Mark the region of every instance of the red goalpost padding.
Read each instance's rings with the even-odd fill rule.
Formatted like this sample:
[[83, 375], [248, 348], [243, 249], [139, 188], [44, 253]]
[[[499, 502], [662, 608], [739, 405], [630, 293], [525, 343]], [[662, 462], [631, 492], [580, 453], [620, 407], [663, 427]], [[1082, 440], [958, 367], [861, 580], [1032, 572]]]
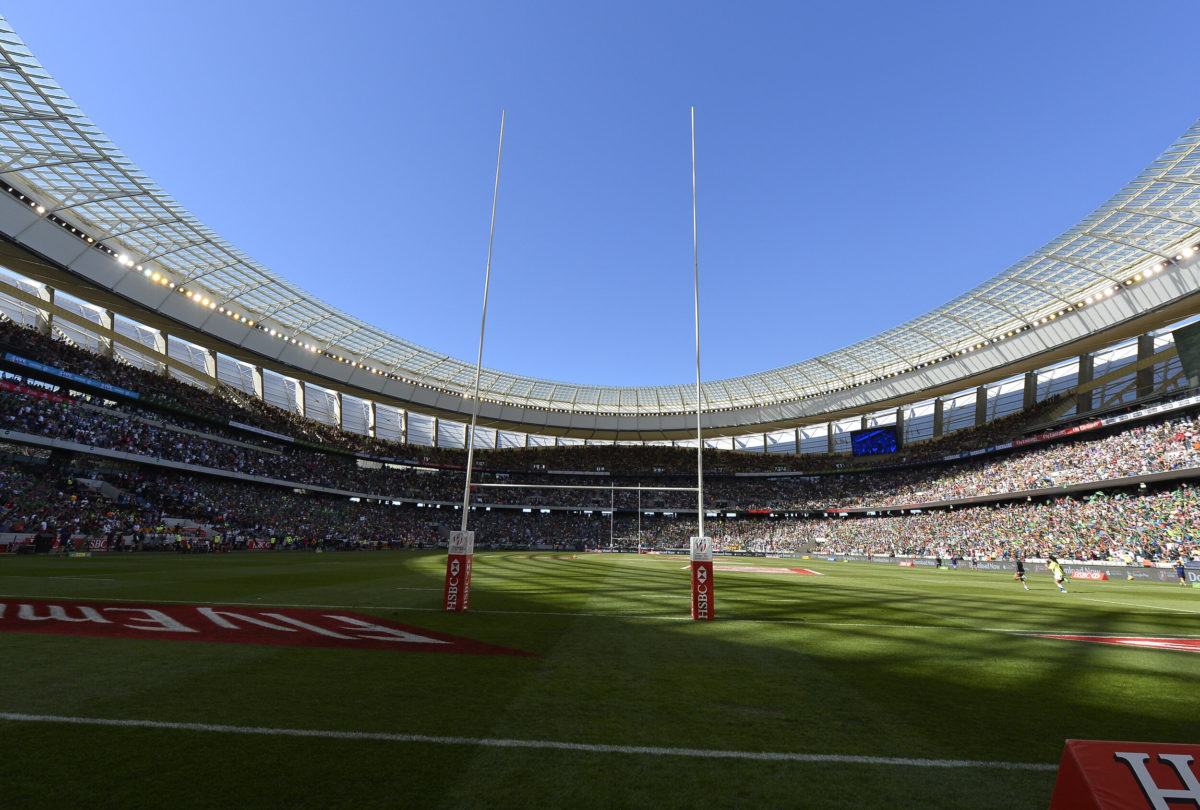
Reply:
[[710, 620], [715, 619], [713, 577], [713, 565], [711, 539], [707, 537], [691, 537], [690, 544], [692, 595], [691, 619], [696, 620]]
[[1200, 757], [1200, 745], [1162, 743], [1067, 740], [1050, 804], [1050, 810], [1172, 810], [1176, 808], [1200, 807], [1200, 776], [1197, 771], [1197, 761]]
[[469, 608], [470, 585], [473, 555], [474, 531], [452, 531], [449, 540], [444, 596], [444, 612], [463, 612]]

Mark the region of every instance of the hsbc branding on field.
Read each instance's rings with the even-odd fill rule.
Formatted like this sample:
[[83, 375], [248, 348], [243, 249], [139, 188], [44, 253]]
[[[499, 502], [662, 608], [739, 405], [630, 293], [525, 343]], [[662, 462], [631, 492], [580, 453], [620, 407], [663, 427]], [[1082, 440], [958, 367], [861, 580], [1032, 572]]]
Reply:
[[187, 641], [319, 647], [527, 656], [534, 654], [346, 611], [282, 608], [85, 603], [23, 599], [0, 603], [0, 632]]

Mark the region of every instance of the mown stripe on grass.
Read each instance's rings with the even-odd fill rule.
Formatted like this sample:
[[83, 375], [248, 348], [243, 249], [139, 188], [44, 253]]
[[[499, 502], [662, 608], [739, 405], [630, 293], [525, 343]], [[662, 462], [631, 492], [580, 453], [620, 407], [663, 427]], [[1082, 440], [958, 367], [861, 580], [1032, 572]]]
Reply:
[[649, 756], [876, 765], [933, 768], [979, 768], [1008, 770], [1055, 771], [1057, 764], [862, 756], [850, 755], [744, 751], [577, 743], [554, 741], [458, 737], [410, 734], [260, 727], [142, 720], [81, 717], [0, 712], [0, 720], [99, 726], [328, 739], [375, 741], [502, 748], [557, 750]]

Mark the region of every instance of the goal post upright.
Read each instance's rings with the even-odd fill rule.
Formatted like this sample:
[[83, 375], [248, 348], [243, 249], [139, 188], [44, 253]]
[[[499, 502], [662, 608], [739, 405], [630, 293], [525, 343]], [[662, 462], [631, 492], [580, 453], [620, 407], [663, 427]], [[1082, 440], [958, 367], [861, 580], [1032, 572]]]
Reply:
[[703, 466], [702, 399], [700, 353], [697, 197], [696, 170], [695, 117], [693, 105], [691, 109], [691, 152], [694, 285], [694, 311], [696, 374], [697, 483], [697, 501], [698, 535], [690, 539], [691, 583], [692, 594], [691, 607], [691, 619], [705, 621], [715, 618], [713, 592], [713, 567], [711, 539], [706, 536], [704, 528]]
[[443, 607], [445, 612], [463, 612], [469, 608], [470, 586], [473, 558], [474, 532], [468, 530], [473, 459], [478, 412], [482, 358], [491, 270], [499, 180], [504, 135], [505, 111], [502, 110], [487, 258], [479, 342], [472, 403], [472, 415], [467, 435], [468, 449], [460, 530], [449, 535]]

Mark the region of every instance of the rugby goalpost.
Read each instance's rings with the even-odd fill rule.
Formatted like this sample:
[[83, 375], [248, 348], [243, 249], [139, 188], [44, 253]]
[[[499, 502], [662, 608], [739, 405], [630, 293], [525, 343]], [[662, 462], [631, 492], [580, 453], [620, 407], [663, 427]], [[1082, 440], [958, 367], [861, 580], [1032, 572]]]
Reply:
[[[691, 141], [694, 317], [696, 376], [697, 486], [695, 487], [628, 487], [573, 485], [506, 484], [478, 483], [479, 487], [585, 490], [610, 489], [610, 545], [613, 538], [613, 522], [615, 518], [615, 493], [617, 489], [638, 491], [638, 538], [641, 543], [641, 493], [644, 488], [659, 491], [696, 491], [697, 497], [698, 535], [690, 538], [691, 588], [691, 619], [696, 620], [712, 620], [715, 616], [713, 594], [713, 567], [711, 541], [704, 531], [702, 401], [700, 353], [698, 245], [696, 175], [695, 114], [691, 107]], [[468, 456], [466, 466], [460, 529], [449, 534], [443, 610], [447, 612], [468, 611], [474, 546], [474, 532], [468, 529], [475, 434], [477, 423], [482, 358], [491, 270], [500, 170], [503, 146], [505, 113], [502, 109], [486, 268], [480, 333], [474, 382], [471, 422], [467, 429]]]

